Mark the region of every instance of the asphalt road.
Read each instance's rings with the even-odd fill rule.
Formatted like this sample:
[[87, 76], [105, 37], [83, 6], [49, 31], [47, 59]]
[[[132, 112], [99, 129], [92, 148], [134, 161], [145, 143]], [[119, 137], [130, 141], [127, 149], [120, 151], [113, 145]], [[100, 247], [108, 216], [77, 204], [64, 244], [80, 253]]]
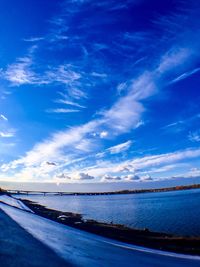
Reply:
[[0, 209], [0, 266], [3, 267], [47, 267], [61, 267], [74, 266], [71, 264], [69, 264], [58, 256], [57, 256], [55, 252], [36, 239], [21, 227]]

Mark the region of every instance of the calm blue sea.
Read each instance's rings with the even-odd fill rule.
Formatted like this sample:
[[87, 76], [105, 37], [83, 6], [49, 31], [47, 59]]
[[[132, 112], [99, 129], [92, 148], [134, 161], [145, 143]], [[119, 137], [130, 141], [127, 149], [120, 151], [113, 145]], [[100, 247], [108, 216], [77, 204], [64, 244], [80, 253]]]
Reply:
[[134, 228], [142, 229], [147, 228], [153, 231], [170, 233], [179, 235], [200, 236], [200, 189], [193, 190], [155, 193], [120, 195], [83, 196], [45, 196], [37, 195], [23, 196], [23, 198], [32, 200], [51, 208], [59, 210], [80, 213], [87, 219], [94, 219], [98, 221], [118, 223]]

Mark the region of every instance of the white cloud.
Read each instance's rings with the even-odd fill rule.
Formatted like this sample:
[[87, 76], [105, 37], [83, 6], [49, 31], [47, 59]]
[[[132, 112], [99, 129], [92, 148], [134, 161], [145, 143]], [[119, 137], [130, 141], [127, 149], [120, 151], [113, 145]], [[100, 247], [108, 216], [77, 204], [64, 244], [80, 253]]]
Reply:
[[15, 133], [14, 135], [14, 132], [0, 132], [0, 137], [5, 138], [9, 138], [14, 137]]
[[28, 42], [36, 42], [46, 39], [43, 37], [31, 37], [29, 38], [23, 39], [23, 41]]
[[97, 177], [101, 177], [106, 173], [115, 174], [119, 174], [126, 172], [127, 174], [123, 177], [127, 177], [128, 174], [137, 173], [137, 175], [144, 173], [157, 173], [152, 168], [158, 169], [161, 172], [167, 172], [173, 168], [173, 163], [176, 167], [177, 163], [181, 164], [181, 161], [190, 160], [188, 159], [196, 158], [200, 156], [200, 149], [187, 149], [185, 150], [177, 151], [170, 153], [160, 154], [142, 157], [123, 161], [120, 163], [114, 163], [110, 161], [104, 160], [99, 161], [96, 165], [92, 165], [91, 167], [87, 167], [87, 169], [90, 169], [90, 174]]
[[[49, 70], [45, 71], [43, 75], [43, 79], [45, 79], [46, 83], [51, 84], [56, 83], [65, 85], [67, 91], [69, 96], [75, 99], [78, 99], [87, 98], [87, 94], [85, 90], [82, 90], [82, 82], [87, 78], [85, 73], [81, 73], [81, 72], [76, 70], [76, 69], [77, 68], [70, 64], [62, 64], [55, 67], [50, 67]], [[86, 83], [85, 86], [86, 88]]]
[[188, 174], [189, 177], [200, 177], [200, 169], [195, 167], [193, 168], [191, 168]]
[[127, 89], [127, 85], [124, 81], [123, 83], [120, 83], [117, 87], [117, 91], [119, 95], [124, 91]]
[[133, 81], [129, 87], [128, 94], [120, 98], [111, 108], [104, 112], [105, 122], [106, 125], [111, 128], [117, 133], [127, 132], [134, 128], [138, 127], [138, 124], [141, 120], [141, 115], [145, 110], [143, 105], [140, 101], [149, 97], [154, 94], [156, 90], [156, 86], [154, 78], [154, 74], [151, 72], [145, 72], [140, 76]]
[[92, 180], [96, 177], [90, 175], [86, 173], [79, 173], [76, 177], [75, 175], [75, 179], [80, 180]]
[[144, 110], [143, 106], [139, 103], [133, 100], [131, 97], [127, 96], [127, 97], [122, 98], [116, 103], [112, 106], [110, 110], [106, 111], [104, 114], [105, 119], [105, 123], [107, 127], [113, 129], [115, 133], [123, 133], [129, 131], [134, 128], [135, 124], [136, 126], [139, 120], [140, 122], [140, 117]]
[[[73, 160], [76, 156], [76, 149], [80, 150], [81, 146], [86, 151], [86, 147], [90, 148], [94, 138], [91, 133], [100, 133], [105, 132], [109, 132], [109, 137], [114, 138], [119, 134], [126, 133], [138, 127], [142, 120], [142, 115], [145, 111], [145, 107], [143, 101], [154, 95], [162, 86], [162, 79], [166, 72], [176, 69], [190, 57], [190, 50], [183, 48], [179, 49], [172, 49], [172, 52], [166, 54], [162, 57], [158, 66], [151, 70], [145, 71], [136, 78], [129, 81], [126, 94], [118, 99], [112, 106], [100, 114], [100, 119], [93, 120], [85, 124], [59, 132], [54, 133], [44, 141], [36, 145], [22, 157], [7, 164], [7, 168], [28, 168], [32, 166], [39, 165], [44, 161], [55, 161], [59, 160], [58, 164], [62, 166], [66, 161]], [[41, 76], [37, 77], [36, 73], [32, 69], [32, 61], [31, 57], [17, 59], [17, 62], [9, 66], [4, 76], [14, 85], [29, 84], [40, 84], [59, 83], [63, 84], [74, 99], [78, 99], [87, 97], [86, 93], [82, 91], [82, 87], [81, 83], [84, 73], [77, 71], [71, 64], [65, 64], [46, 70]], [[199, 150], [188, 150], [175, 153], [171, 153], [145, 157], [122, 163], [117, 166], [114, 164], [110, 166], [97, 167], [93, 166], [93, 172], [100, 174], [104, 171], [104, 174], [110, 171], [115, 172], [117, 168], [128, 168], [132, 170], [174, 162], [182, 159], [195, 157], [200, 155]], [[132, 142], [128, 141], [117, 146], [110, 148], [110, 152], [115, 154], [127, 150], [130, 146]], [[52, 110], [55, 112], [72, 112], [73, 109], [59, 109]], [[66, 151], [73, 154], [66, 158]], [[95, 176], [91, 171], [90, 175]], [[87, 142], [82, 142], [87, 139]]]
[[85, 139], [80, 140], [80, 141], [75, 147], [76, 149], [86, 152], [92, 152], [95, 148], [97, 146], [97, 142], [94, 142], [90, 139], [85, 138]]
[[189, 140], [193, 142], [200, 142], [200, 132], [190, 132], [188, 136]]
[[39, 85], [39, 86], [43, 85], [54, 84], [61, 84], [65, 86], [70, 96], [76, 99], [87, 98], [87, 94], [82, 89], [81, 79], [84, 79], [83, 74], [74, 70], [74, 66], [70, 64], [61, 64], [55, 67], [50, 66], [46, 66], [46, 70], [40, 70], [33, 60], [33, 53], [36, 46], [32, 46], [27, 56], [17, 59], [15, 63], [9, 65], [6, 70], [1, 73], [1, 78], [8, 80], [12, 86], [19, 86], [27, 84], [35, 85]]
[[142, 176], [140, 180], [143, 181], [152, 181], [154, 179], [149, 175], [144, 175], [146, 176]]
[[68, 109], [62, 108], [58, 108], [56, 109], [50, 109], [46, 110], [46, 112], [51, 113], [69, 113], [80, 112], [80, 110], [74, 109]]
[[5, 121], [8, 121], [8, 119], [5, 115], [1, 114], [0, 113], [0, 118]]
[[101, 158], [104, 157], [106, 153], [104, 152], [100, 152], [95, 155], [97, 158]]
[[176, 127], [181, 125], [184, 124], [184, 121], [180, 120], [179, 121], [172, 123], [169, 124], [163, 127], [162, 128], [162, 129], [166, 129]]
[[11, 82], [12, 85], [16, 85], [17, 86], [25, 84], [32, 84], [37, 83], [37, 81], [35, 77], [35, 74], [30, 68], [32, 64], [32, 60], [31, 57], [22, 57], [24, 58], [19, 58], [16, 63], [9, 65], [4, 75], [5, 75], [4, 77]]
[[92, 72], [91, 75], [95, 77], [102, 78], [106, 78], [107, 76], [107, 74], [103, 73]]
[[73, 84], [73, 83], [81, 78], [81, 74], [72, 70], [72, 66], [69, 64], [65, 64], [63, 65], [59, 65], [59, 66], [55, 68], [51, 68], [50, 70], [45, 72], [45, 76], [47, 80], [50, 83], [57, 82], [68, 85], [69, 84]]
[[106, 175], [103, 176], [101, 180], [103, 182], [112, 182], [121, 181], [121, 177], [117, 176], [111, 176], [106, 174]]
[[[35, 145], [32, 150], [28, 151], [25, 156], [18, 159], [7, 165], [11, 167], [11, 168], [15, 168], [20, 165], [28, 167], [28, 166], [32, 166], [36, 164], [41, 164], [41, 162], [48, 161], [57, 161], [58, 159], [62, 160], [63, 158], [63, 149], [66, 148], [71, 148], [72, 150], [79, 144], [80, 144], [84, 137], [92, 131], [94, 130], [98, 123], [97, 121], [91, 121], [91, 122], [81, 126], [72, 128], [65, 131], [58, 132], [54, 134], [51, 138], [47, 139], [43, 142]], [[68, 157], [64, 156], [65, 160], [66, 162], [67, 158]]]
[[174, 69], [178, 67], [188, 59], [191, 54], [191, 51], [185, 48], [180, 48], [178, 49], [173, 49], [162, 57], [158, 67], [150, 71], [146, 71], [137, 78], [133, 80], [130, 84], [128, 88], [128, 93], [126, 96], [122, 97], [113, 105], [111, 109], [105, 112], [105, 118], [108, 122], [108, 124], [113, 126], [118, 132], [126, 132], [133, 128], [137, 128], [141, 120], [141, 116], [145, 109], [141, 101], [148, 98], [156, 93], [162, 84], [162, 77], [165, 73]]
[[182, 80], [187, 78], [196, 73], [200, 71], [200, 68], [196, 68], [192, 70], [184, 73], [180, 75], [174, 79], [173, 79], [171, 83], [175, 83]]
[[178, 151], [171, 153], [161, 154], [157, 155], [147, 156], [140, 158], [132, 160], [127, 161], [126, 164], [121, 165], [124, 167], [128, 166], [129, 170], [132, 168], [135, 170], [136, 169], [142, 169], [155, 166], [159, 166], [163, 164], [166, 165], [166, 164], [178, 162], [184, 159], [188, 159], [198, 157], [200, 156], [200, 149], [185, 149], [187, 150]]
[[182, 48], [178, 47], [177, 48], [173, 48], [168, 51], [162, 58], [157, 70], [158, 71], [161, 73], [166, 73], [164, 72], [170, 71], [184, 63], [190, 58], [194, 51], [186, 47], [185, 48], [181, 47]]
[[138, 182], [152, 181], [154, 179], [149, 175], [140, 176], [136, 174], [130, 174], [126, 176], [115, 176], [107, 175], [107, 174], [103, 176], [101, 180], [103, 182], [111, 182], [124, 181], [131, 182], [129, 181]]
[[56, 177], [56, 178], [69, 180], [72, 178], [70, 177], [66, 174], [64, 173], [59, 173], [61, 174], [57, 174]]
[[165, 165], [161, 167], [155, 167], [151, 169], [148, 169], [148, 173], [157, 173], [168, 172], [169, 170], [176, 169], [181, 166], [184, 166], [184, 164], [180, 163], [175, 163], [177, 164], [173, 164]]
[[130, 141], [125, 142], [109, 148], [107, 150], [112, 154], [117, 154], [123, 152], [127, 150], [131, 147], [132, 143], [132, 141], [128, 140]]
[[119, 133], [127, 132], [134, 128], [137, 128], [141, 121], [141, 115], [144, 113], [145, 109], [142, 101], [156, 94], [162, 85], [162, 79], [166, 73], [171, 71], [179, 67], [188, 60], [191, 55], [191, 50], [184, 48], [171, 49], [172, 50], [161, 57], [158, 67], [148, 71], [144, 71], [140, 76], [133, 80], [128, 83], [129, 85], [127, 89], [128, 93], [124, 96], [119, 98], [119, 99], [111, 108], [104, 112], [105, 123], [108, 127], [112, 124], [112, 129]]
[[128, 175], [123, 177], [125, 180], [130, 181], [139, 181], [140, 179], [140, 177], [136, 174], [130, 174]]
[[57, 100], [56, 101], [56, 102], [62, 104], [76, 107], [81, 108], [86, 108], [86, 107], [75, 102], [67, 100], [68, 99], [59, 99]]
[[99, 133], [100, 138], [104, 138], [108, 136], [108, 132], [106, 131], [102, 131], [101, 133], [100, 131], [100, 135]]
[[140, 121], [136, 124], [135, 128], [139, 128], [139, 127], [144, 125], [145, 124], [144, 121], [140, 120], [142, 121]]

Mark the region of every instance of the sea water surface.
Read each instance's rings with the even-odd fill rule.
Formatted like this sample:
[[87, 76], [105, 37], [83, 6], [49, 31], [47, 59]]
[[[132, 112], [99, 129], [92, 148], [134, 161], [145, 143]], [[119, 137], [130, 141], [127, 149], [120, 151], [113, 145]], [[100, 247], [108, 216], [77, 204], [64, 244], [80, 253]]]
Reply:
[[179, 235], [192, 236], [200, 236], [200, 189], [195, 189], [193, 190], [175, 191], [169, 192], [149, 193], [116, 195], [72, 196], [73, 195], [65, 196], [49, 195], [45, 196], [41, 195], [31, 195], [25, 196], [19, 195], [16, 197], [32, 200], [53, 209], [70, 212], [78, 213], [82, 214], [84, 219], [92, 219], [103, 222], [123, 224], [132, 228], [142, 229], [147, 228], [152, 231], [168, 233]]

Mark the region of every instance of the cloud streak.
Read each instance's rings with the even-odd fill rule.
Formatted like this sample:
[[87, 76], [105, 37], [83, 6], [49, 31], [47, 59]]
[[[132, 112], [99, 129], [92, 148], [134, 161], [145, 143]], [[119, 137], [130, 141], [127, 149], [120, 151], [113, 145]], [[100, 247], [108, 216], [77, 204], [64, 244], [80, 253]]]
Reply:
[[8, 121], [8, 119], [5, 115], [1, 114], [0, 113], [0, 118], [5, 121]]
[[172, 81], [171, 83], [175, 83], [185, 79], [200, 71], [200, 68], [196, 68], [192, 70], [184, 73], [179, 76], [173, 80]]
[[[142, 101], [157, 93], [162, 84], [162, 78], [166, 73], [182, 65], [191, 54], [189, 52], [186, 57], [186, 51], [181, 49], [169, 55], [162, 56], [158, 67], [150, 71], [146, 71], [131, 81], [127, 94], [121, 97], [113, 104], [111, 108], [101, 113], [101, 117], [80, 126], [75, 127], [69, 130], [58, 132], [53, 134], [52, 137], [41, 143], [35, 145], [33, 149], [27, 152], [25, 156], [8, 164], [9, 168], [17, 168], [17, 166], [24, 166], [28, 167], [36, 164], [40, 164], [44, 161], [54, 161], [59, 158], [62, 161], [66, 149], [71, 149], [76, 156], [75, 150], [76, 146], [80, 151], [82, 148], [90, 147], [93, 142], [95, 141], [94, 136], [89, 138], [89, 134], [93, 132], [98, 132], [102, 127], [105, 129], [109, 129], [113, 136], [128, 132], [136, 127], [141, 120], [141, 115], [144, 113], [145, 109]], [[111, 153], [118, 153], [129, 148], [132, 142], [128, 141], [128, 142], [109, 149]], [[144, 162], [140, 161], [138, 166], [135, 162], [137, 169], [140, 165], [145, 166], [149, 161], [151, 166], [153, 162], [159, 162], [163, 156], [155, 158], [146, 158]], [[70, 72], [70, 78], [67, 78], [69, 82], [75, 81], [81, 77], [75, 73]], [[70, 112], [74, 111], [69, 109], [56, 109], [51, 112], [61, 113]], [[82, 147], [82, 140], [87, 138], [87, 142]], [[62, 68], [61, 72], [66, 72], [68, 77], [69, 72], [63, 68]], [[182, 56], [182, 51], [184, 51], [184, 56]], [[57, 80], [62, 80], [62, 78], [57, 78]], [[181, 57], [179, 54], [181, 50]], [[170, 154], [168, 160], [170, 159]]]
[[14, 133], [12, 132], [0, 132], [0, 137], [3, 138], [9, 138], [14, 137]]
[[45, 112], [52, 113], [73, 113], [80, 112], [80, 110], [72, 109], [60, 108], [56, 108], [58, 109], [49, 109]]
[[108, 151], [112, 154], [116, 154], [126, 151], [131, 147], [132, 143], [132, 141], [128, 140], [130, 141], [125, 142], [109, 148], [106, 150]]
[[[184, 159], [191, 159], [199, 156], [199, 150], [191, 149], [170, 153], [164, 153], [124, 161], [125, 152], [132, 148], [133, 140], [137, 145], [133, 135], [139, 127], [143, 125], [144, 117], [149, 112], [151, 100], [157, 97], [160, 92], [164, 95], [169, 86], [200, 71], [195, 64], [199, 46], [198, 42], [194, 45], [188, 40], [194, 38], [194, 33], [186, 31], [169, 35], [162, 29], [162, 38], [156, 38], [156, 29], [152, 30], [149, 28], [144, 32], [133, 29], [131, 30], [125, 17], [122, 29], [118, 26], [115, 15], [131, 6], [133, 1], [127, 1], [119, 3], [102, 1], [98, 3], [91, 1], [68, 1], [62, 5], [62, 10], [59, 15], [50, 20], [50, 30], [43, 36], [24, 39], [29, 48], [28, 52], [22, 57], [16, 57], [15, 62], [8, 64], [1, 72], [1, 79], [13, 88], [28, 85], [35, 91], [37, 87], [49, 89], [52, 97], [50, 101], [53, 106], [45, 106], [44, 111], [55, 114], [47, 117], [67, 118], [61, 131], [54, 131], [34, 144], [32, 148], [26, 152], [20, 157], [1, 166], [2, 171], [15, 172], [17, 177], [24, 176], [31, 177], [36, 180], [40, 177], [70, 180], [90, 180], [101, 179], [105, 181], [136, 180], [152, 180], [150, 176], [143, 176], [146, 170], [152, 171], [153, 168], [166, 169], [165, 164], [171, 165]], [[170, 26], [179, 24], [181, 16], [173, 16], [157, 22], [157, 27], [169, 22]], [[108, 16], [101, 20], [97, 19], [96, 13], [91, 12], [91, 16], [85, 16], [95, 7], [98, 16], [103, 10]], [[196, 132], [188, 135], [190, 141], [198, 141], [198, 136]], [[2, 130], [0, 134], [2, 138], [8, 138], [10, 133]], [[162, 128], [168, 129], [183, 123], [180, 121]], [[8, 121], [4, 114], [0, 115], [2, 123]], [[115, 142], [120, 135], [120, 140], [129, 140], [123, 143]], [[110, 32], [105, 34], [104, 30], [109, 26]], [[56, 164], [45, 164], [52, 161]], [[49, 56], [42, 58], [45, 53]], [[83, 112], [77, 115], [73, 113]], [[100, 107], [98, 101], [102, 102]], [[55, 87], [54, 92], [50, 91]], [[116, 162], [111, 162], [115, 158]]]

